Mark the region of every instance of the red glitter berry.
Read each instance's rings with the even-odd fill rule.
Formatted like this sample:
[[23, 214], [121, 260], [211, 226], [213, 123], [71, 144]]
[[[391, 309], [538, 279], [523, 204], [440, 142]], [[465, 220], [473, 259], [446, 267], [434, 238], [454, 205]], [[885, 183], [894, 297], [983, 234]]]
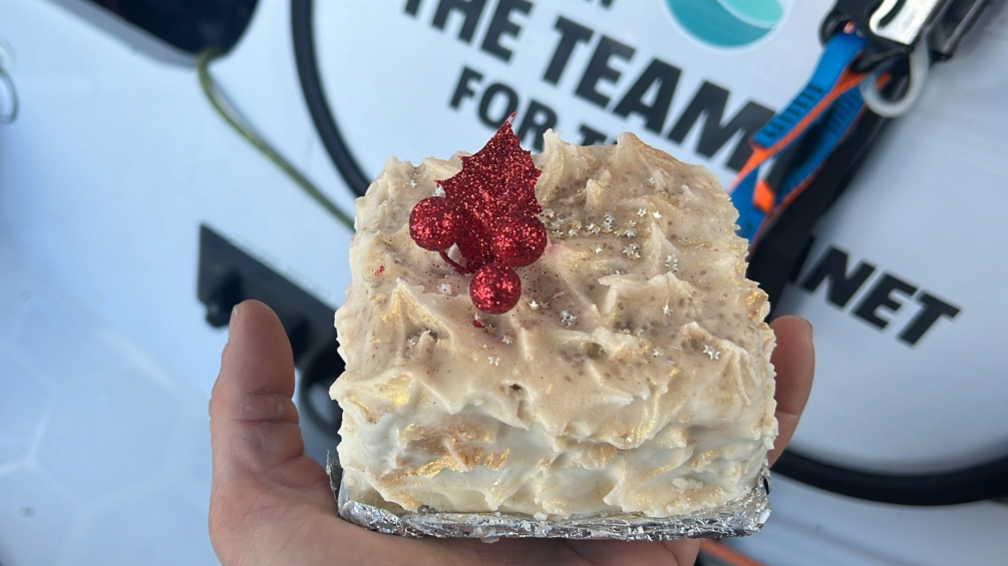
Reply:
[[443, 197], [430, 197], [419, 201], [412, 210], [409, 219], [409, 228], [412, 239], [422, 248], [433, 251], [444, 251], [451, 247], [456, 241], [459, 229], [458, 215], [453, 204]]
[[537, 217], [529, 218], [508, 218], [500, 220], [495, 224], [491, 239], [492, 248], [497, 260], [512, 267], [522, 267], [532, 264], [541, 257], [545, 249], [547, 241], [547, 235], [545, 227]]
[[469, 292], [472, 302], [478, 309], [491, 314], [503, 314], [515, 306], [519, 301], [521, 294], [521, 281], [517, 273], [510, 267], [501, 263], [495, 262], [484, 266], [475, 272], [469, 287]]

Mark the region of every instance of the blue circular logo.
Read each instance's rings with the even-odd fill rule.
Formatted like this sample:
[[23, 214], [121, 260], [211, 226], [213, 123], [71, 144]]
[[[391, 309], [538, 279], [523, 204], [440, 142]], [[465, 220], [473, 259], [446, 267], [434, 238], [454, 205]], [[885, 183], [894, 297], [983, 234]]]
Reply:
[[784, 8], [779, 0], [665, 0], [676, 20], [694, 37], [708, 44], [719, 47], [741, 47], [752, 43], [762, 38], [775, 28], [784, 17]]

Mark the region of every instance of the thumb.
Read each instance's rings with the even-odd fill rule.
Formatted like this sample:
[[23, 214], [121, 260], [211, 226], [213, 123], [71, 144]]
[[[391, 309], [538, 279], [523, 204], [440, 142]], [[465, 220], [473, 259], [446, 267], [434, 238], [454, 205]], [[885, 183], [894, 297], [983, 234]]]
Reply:
[[767, 456], [771, 465], [779, 458], [795, 431], [812, 389], [815, 361], [815, 353], [812, 338], [812, 328], [809, 322], [796, 316], [783, 316], [770, 323], [776, 336], [777, 344], [771, 359], [776, 371], [776, 383], [775, 398], [777, 402], [776, 415], [779, 427], [779, 433], [773, 448]]
[[260, 476], [303, 454], [304, 446], [298, 423], [298, 412], [292, 400], [295, 379], [292, 350], [284, 329], [277, 315], [266, 305], [257, 301], [245, 301], [235, 307], [231, 317], [228, 342], [222, 354], [221, 369], [213, 389], [209, 410], [215, 487], [235, 476]]

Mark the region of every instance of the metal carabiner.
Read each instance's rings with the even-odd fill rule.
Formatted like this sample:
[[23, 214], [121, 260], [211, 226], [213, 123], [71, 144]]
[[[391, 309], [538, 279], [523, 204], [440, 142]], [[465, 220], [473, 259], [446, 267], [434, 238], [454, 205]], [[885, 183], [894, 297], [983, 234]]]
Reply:
[[886, 39], [908, 47], [916, 44], [925, 30], [926, 25], [941, 4], [947, 4], [949, 0], [884, 0], [872, 13], [869, 19], [869, 30], [874, 36]]
[[932, 60], [943, 60], [951, 58], [962, 39], [992, 0], [837, 0], [832, 10], [824, 20], [820, 30], [820, 37], [824, 42], [845, 27], [851, 25], [868, 40], [865, 53], [855, 66], [858, 71], [869, 72], [890, 61], [908, 56], [916, 48], [926, 48], [932, 51]]

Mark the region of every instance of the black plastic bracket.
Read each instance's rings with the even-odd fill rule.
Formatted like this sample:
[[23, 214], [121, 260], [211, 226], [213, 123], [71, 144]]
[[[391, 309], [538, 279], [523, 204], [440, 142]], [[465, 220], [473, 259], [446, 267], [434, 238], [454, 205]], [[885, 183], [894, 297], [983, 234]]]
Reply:
[[198, 297], [207, 307], [207, 322], [217, 328], [228, 324], [232, 308], [243, 300], [256, 299], [268, 304], [278, 315], [290, 339], [296, 364], [301, 361], [305, 353], [322, 343], [335, 347], [336, 337], [333, 321], [334, 308], [321, 301], [225, 239], [206, 225], [200, 227], [200, 258], [198, 278]]
[[215, 328], [228, 325], [233, 307], [244, 300], [253, 299], [261, 301], [269, 306], [277, 313], [291, 343], [295, 364], [301, 373], [299, 407], [326, 433], [336, 436], [341, 414], [335, 402], [331, 402], [324, 393], [346, 367], [337, 352], [336, 332], [333, 323], [334, 309], [230, 242], [205, 224], [200, 229], [200, 247], [197, 288], [197, 297], [207, 307], [206, 321]]

